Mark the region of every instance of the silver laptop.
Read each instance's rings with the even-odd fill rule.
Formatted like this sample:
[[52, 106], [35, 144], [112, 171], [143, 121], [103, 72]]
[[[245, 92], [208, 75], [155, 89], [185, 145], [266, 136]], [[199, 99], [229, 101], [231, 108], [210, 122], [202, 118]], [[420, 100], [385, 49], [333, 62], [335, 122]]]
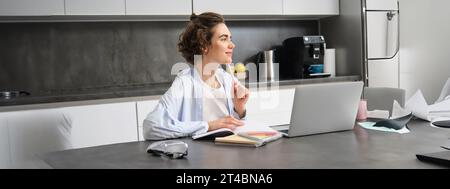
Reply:
[[349, 130], [353, 129], [355, 121], [359, 103], [361, 96], [364, 82], [358, 81], [356, 82], [343, 82], [316, 84], [303, 85], [296, 87], [290, 123], [289, 125], [285, 125], [273, 126], [272, 128], [283, 132], [285, 136], [290, 137], [302, 136], [309, 135], [332, 132]]

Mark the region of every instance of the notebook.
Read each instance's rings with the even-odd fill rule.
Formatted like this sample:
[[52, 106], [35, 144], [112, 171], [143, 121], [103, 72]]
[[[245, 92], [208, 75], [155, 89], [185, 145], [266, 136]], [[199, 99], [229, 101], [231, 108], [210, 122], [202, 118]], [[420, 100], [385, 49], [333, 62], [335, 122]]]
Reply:
[[282, 137], [282, 133], [278, 132], [272, 132], [268, 131], [270, 132], [240, 132], [237, 134], [235, 134], [223, 137], [216, 137], [215, 139], [215, 143], [217, 144], [228, 145], [249, 146], [254, 147], [258, 147], [268, 143], [272, 141], [274, 141]]
[[252, 147], [258, 147], [264, 145], [265, 143], [255, 140], [249, 139], [235, 134], [224, 137], [217, 137], [215, 140], [215, 144], [226, 145], [249, 146]]
[[259, 127], [244, 125], [246, 126], [237, 127], [234, 131], [227, 128], [223, 128], [205, 133], [203, 134], [191, 136], [195, 140], [213, 140], [217, 144], [239, 145], [259, 147], [267, 143], [278, 139], [282, 137], [281, 133], [267, 126], [257, 126]]
[[222, 137], [231, 135], [235, 134], [233, 133], [235, 132], [230, 129], [226, 128], [223, 128], [215, 130], [212, 131], [197, 135], [193, 135], [192, 138], [195, 140], [213, 140], [217, 137]]

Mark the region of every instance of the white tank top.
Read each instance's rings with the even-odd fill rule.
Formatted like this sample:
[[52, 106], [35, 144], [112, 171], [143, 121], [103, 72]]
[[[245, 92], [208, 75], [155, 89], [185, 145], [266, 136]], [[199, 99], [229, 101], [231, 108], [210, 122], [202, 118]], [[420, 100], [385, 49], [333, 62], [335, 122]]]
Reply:
[[203, 81], [202, 80], [203, 88], [203, 121], [210, 121], [219, 119], [228, 116], [227, 101], [225, 90], [222, 83], [220, 81], [221, 81], [216, 74], [215, 78], [219, 81], [220, 86], [219, 88], [213, 88], [208, 85]]

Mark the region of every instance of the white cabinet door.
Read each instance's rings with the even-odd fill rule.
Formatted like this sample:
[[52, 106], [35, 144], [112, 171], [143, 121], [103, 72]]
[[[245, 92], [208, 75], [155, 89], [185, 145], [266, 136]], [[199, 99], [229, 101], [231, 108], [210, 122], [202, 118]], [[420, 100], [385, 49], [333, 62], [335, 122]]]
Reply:
[[283, 0], [283, 14], [286, 15], [339, 15], [339, 0]]
[[125, 0], [65, 0], [65, 3], [66, 15], [125, 15]]
[[137, 104], [137, 112], [138, 126], [138, 130], [139, 134], [138, 137], [139, 141], [143, 141], [144, 140], [143, 135], [143, 122], [146, 117], [156, 106], [158, 104], [159, 100], [149, 100], [147, 101], [138, 101]]
[[44, 163], [39, 155], [49, 152], [63, 150], [71, 148], [70, 135], [71, 129], [69, 121], [64, 115], [61, 108], [54, 109], [44, 109], [9, 112], [4, 112], [7, 126], [6, 130], [9, 134], [10, 166], [13, 168], [48, 168], [48, 165]]
[[368, 58], [371, 59], [388, 58], [392, 58], [397, 52], [399, 48], [398, 38], [399, 26], [398, 21], [399, 17], [397, 13], [388, 18], [389, 11], [367, 11], [367, 38]]
[[292, 108], [292, 102], [294, 94], [294, 89], [280, 89], [276, 90], [269, 90], [251, 91], [250, 98], [247, 104], [247, 114], [255, 114], [270, 113], [284, 111], [290, 111]]
[[394, 59], [378, 60], [369, 60], [368, 63], [368, 86], [371, 87], [385, 87], [398, 88], [399, 86], [399, 57], [398, 55], [393, 58]]
[[369, 10], [398, 10], [398, 0], [366, 0], [366, 9]]
[[261, 91], [255, 92], [251, 92], [250, 98], [247, 104], [247, 113], [246, 122], [247, 124], [258, 125], [271, 126], [275, 125], [288, 124], [290, 121], [291, 112], [292, 112], [294, 94], [295, 90], [293, 89], [278, 89], [280, 90]]
[[71, 135], [72, 144], [74, 148], [79, 148], [110, 144], [117, 143], [137, 141], [136, 108], [136, 102], [127, 102], [125, 103], [120, 103], [82, 106], [68, 107], [64, 110], [66, 117], [69, 119], [72, 126]]
[[42, 15], [40, 16], [47, 15], [64, 15], [64, 0], [0, 0], [0, 16], [37, 16]]
[[10, 168], [11, 164], [11, 160], [9, 146], [9, 132], [6, 123], [5, 113], [1, 113], [0, 111], [0, 169]]
[[220, 14], [227, 15], [282, 15], [282, 0], [193, 0], [194, 13], [198, 14], [209, 11], [216, 12]]
[[192, 4], [191, 0], [126, 0], [126, 14], [129, 15], [190, 15], [192, 12]]

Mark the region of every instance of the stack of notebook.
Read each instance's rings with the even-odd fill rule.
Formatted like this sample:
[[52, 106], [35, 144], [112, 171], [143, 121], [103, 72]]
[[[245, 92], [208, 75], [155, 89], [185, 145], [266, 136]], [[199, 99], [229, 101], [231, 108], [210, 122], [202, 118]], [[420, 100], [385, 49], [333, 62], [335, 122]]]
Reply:
[[243, 127], [238, 127], [234, 130], [229, 129], [227, 128], [223, 128], [205, 133], [204, 134], [196, 135], [192, 137], [195, 140], [213, 140], [217, 144], [231, 145], [248, 146], [258, 147], [263, 145], [267, 143], [278, 139], [282, 137], [281, 133], [269, 127], [263, 126], [257, 127], [245, 126], [241, 126]]

